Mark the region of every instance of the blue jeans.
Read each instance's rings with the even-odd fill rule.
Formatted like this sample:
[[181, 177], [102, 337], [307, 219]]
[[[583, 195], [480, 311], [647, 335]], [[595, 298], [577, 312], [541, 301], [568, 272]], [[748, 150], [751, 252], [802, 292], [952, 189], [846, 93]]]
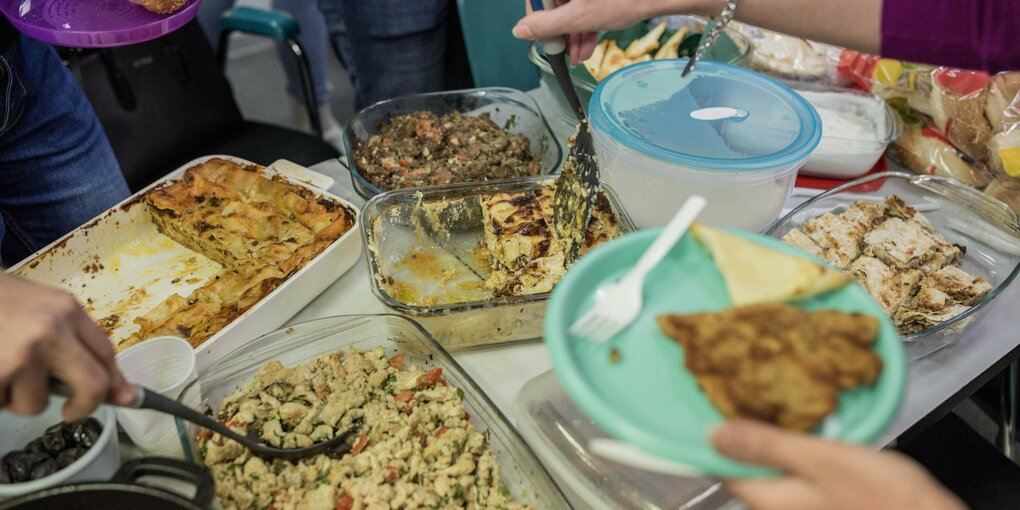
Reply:
[[104, 211], [130, 194], [111, 147], [89, 102], [55, 52], [49, 45], [21, 36], [18, 42], [0, 56], [0, 265], [10, 265], [29, 255]]
[[355, 92], [355, 108], [360, 109], [375, 102], [402, 95], [443, 90], [445, 83], [446, 20], [448, 0], [319, 0], [319, 7], [325, 19], [334, 48], [348, 72]]

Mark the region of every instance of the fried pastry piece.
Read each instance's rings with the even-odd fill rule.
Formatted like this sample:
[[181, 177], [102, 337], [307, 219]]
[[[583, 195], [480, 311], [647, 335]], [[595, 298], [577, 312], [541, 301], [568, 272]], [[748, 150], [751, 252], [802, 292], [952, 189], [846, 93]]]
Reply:
[[936, 244], [927, 234], [920, 224], [912, 221], [907, 221], [897, 218], [890, 218], [866, 235], [864, 241], [864, 254], [879, 259], [886, 264], [899, 270], [918, 268], [932, 260], [935, 252]]
[[812, 239], [799, 229], [795, 228], [782, 237], [783, 241], [803, 251], [821, 259], [833, 262], [826, 250], [821, 247]]
[[917, 293], [910, 301], [899, 309], [893, 317], [895, 324], [902, 333], [912, 334], [949, 320], [967, 309], [990, 292], [991, 286], [984, 278], [974, 277], [955, 267], [949, 266], [923, 278]]
[[133, 3], [141, 6], [147, 10], [159, 14], [171, 14], [181, 9], [187, 4], [187, 0], [129, 0]]
[[856, 258], [860, 255], [864, 236], [866, 231], [862, 224], [832, 213], [827, 213], [819, 217], [810, 219], [804, 223], [803, 231], [823, 249], [828, 256], [828, 261], [840, 268], [845, 268]]
[[690, 229], [693, 237], [710, 252], [725, 280], [726, 286], [733, 304], [737, 306], [763, 302], [780, 302], [807, 298], [835, 290], [850, 282], [851, 278], [843, 273], [829, 269], [815, 262], [774, 250], [722, 231], [696, 224]]
[[898, 309], [900, 305], [914, 293], [914, 289], [922, 276], [922, 272], [916, 269], [900, 272], [895, 271], [877, 258], [865, 256], [857, 259], [847, 268], [850, 275], [862, 285], [879, 303], [890, 317]]
[[658, 322], [665, 334], [682, 345], [686, 365], [710, 400], [724, 416], [760, 419], [793, 430], [806, 431], [814, 428], [836, 407], [838, 391], [874, 383], [882, 370], [882, 361], [871, 347], [878, 335], [879, 322], [871, 317], [834, 311], [809, 311], [781, 304], [766, 303], [734, 308], [722, 312], [659, 316]]
[[864, 200], [860, 200], [855, 202], [838, 216], [848, 221], [864, 231], [868, 231], [882, 222], [886, 219], [887, 206], [873, 202]]

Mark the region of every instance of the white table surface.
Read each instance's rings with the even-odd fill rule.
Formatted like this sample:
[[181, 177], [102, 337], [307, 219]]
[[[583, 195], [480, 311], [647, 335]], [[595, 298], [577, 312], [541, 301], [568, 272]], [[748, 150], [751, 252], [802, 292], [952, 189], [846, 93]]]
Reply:
[[[970, 329], [952, 345], [910, 365], [905, 402], [899, 415], [886, 435], [886, 442], [891, 441], [956, 394], [1020, 345], [1020, 332], [1011, 316], [1020, 297], [1020, 285], [1014, 284], [989, 306], [985, 320]], [[517, 393], [528, 380], [552, 368], [545, 346], [537, 341], [454, 353], [454, 357], [507, 416], [515, 423], [517, 419], [514, 405]], [[363, 254], [357, 264], [294, 317], [289, 323], [293, 323], [335, 315], [388, 313], [387, 309], [375, 298], [370, 289], [366, 262]], [[353, 190], [347, 170], [336, 161], [316, 165], [311, 168], [337, 179], [330, 191], [360, 206], [365, 202]], [[557, 111], [547, 115], [555, 132], [563, 140], [573, 129]], [[530, 92], [541, 106], [550, 105], [549, 90], [537, 89]]]

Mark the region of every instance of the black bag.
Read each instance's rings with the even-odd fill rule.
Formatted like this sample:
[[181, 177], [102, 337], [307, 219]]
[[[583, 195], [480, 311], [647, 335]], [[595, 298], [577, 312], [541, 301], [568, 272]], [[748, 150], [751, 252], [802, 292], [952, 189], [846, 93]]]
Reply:
[[80, 53], [70, 59], [70, 65], [96, 112], [132, 189], [137, 189], [164, 175], [243, 126], [243, 120], [229, 85], [197, 21], [194, 20], [175, 32], [145, 43]]

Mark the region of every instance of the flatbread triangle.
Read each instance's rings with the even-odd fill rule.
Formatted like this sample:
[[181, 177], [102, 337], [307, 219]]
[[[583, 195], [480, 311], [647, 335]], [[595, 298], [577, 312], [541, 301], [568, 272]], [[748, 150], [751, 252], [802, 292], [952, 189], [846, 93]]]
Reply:
[[806, 298], [836, 290], [852, 281], [850, 276], [806, 259], [780, 252], [722, 231], [696, 224], [690, 229], [694, 238], [708, 250], [723, 276], [732, 302], [734, 306], [768, 302], [784, 302]]

